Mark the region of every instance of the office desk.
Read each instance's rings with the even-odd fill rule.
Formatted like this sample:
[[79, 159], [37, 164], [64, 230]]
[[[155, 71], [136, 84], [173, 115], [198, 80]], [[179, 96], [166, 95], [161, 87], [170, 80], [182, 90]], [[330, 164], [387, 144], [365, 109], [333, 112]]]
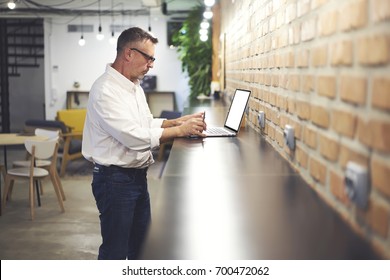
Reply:
[[[175, 139], [162, 179], [162, 185], [152, 206], [152, 223], [142, 256], [143, 259], [184, 259], [200, 260], [249, 259], [375, 259], [379, 258], [367, 242], [361, 238], [327, 205], [319, 197], [275, 150], [271, 145], [252, 129], [248, 127], [242, 129], [236, 138]], [[223, 122], [226, 108], [201, 106], [188, 112], [206, 110], [206, 114], [211, 120]]]

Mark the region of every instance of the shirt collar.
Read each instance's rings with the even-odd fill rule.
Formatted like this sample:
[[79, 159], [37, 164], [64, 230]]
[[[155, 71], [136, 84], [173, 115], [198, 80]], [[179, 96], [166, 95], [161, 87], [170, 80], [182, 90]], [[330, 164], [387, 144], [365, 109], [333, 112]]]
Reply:
[[141, 82], [134, 83], [128, 79], [120, 73], [115, 69], [113, 68], [111, 63], [106, 65], [106, 72], [118, 81], [122, 87], [130, 89], [133, 92], [135, 92], [138, 85], [139, 87], [140, 83]]

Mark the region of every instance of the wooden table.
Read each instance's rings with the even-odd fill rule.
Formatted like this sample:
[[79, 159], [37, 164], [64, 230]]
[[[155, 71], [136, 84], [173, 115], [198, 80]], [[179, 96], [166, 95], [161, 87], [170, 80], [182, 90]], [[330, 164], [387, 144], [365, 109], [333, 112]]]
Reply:
[[[25, 141], [30, 139], [33, 140], [45, 140], [46, 138], [47, 137], [32, 135], [26, 135], [14, 133], [0, 133], [0, 146], [3, 146], [4, 150], [3, 149], [4, 155], [4, 166], [7, 171], [7, 146], [24, 145]], [[1, 187], [0, 190], [0, 215], [2, 214], [1, 209]], [[40, 204], [39, 191], [37, 196], [38, 200], [38, 204], [40, 207]], [[0, 181], [0, 187], [1, 185], [1, 179]]]
[[[175, 139], [171, 152], [161, 179], [161, 185], [152, 201], [152, 222], [141, 259], [230, 260], [269, 259], [273, 260], [294, 259], [302, 260], [347, 259], [377, 259], [381, 258], [367, 241], [362, 238], [330, 207], [317, 194], [290, 165], [261, 135], [248, 126], [241, 130], [237, 137], [231, 137], [198, 139]], [[187, 111], [189, 113], [205, 110], [207, 123], [223, 124], [227, 109], [212, 101], [209, 105], [203, 103]]]

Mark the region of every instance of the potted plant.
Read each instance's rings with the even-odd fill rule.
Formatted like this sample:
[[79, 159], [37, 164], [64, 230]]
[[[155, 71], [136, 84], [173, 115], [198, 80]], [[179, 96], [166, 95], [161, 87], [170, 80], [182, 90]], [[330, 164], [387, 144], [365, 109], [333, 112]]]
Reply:
[[211, 37], [211, 26], [209, 29], [208, 41], [201, 41], [199, 33], [200, 27], [203, 18], [204, 6], [197, 6], [188, 14], [188, 18], [184, 22], [182, 28], [174, 34], [172, 39], [177, 48], [182, 65], [182, 71], [187, 72], [189, 76], [190, 98], [195, 98], [201, 94], [209, 95], [210, 91], [211, 75], [212, 52]]

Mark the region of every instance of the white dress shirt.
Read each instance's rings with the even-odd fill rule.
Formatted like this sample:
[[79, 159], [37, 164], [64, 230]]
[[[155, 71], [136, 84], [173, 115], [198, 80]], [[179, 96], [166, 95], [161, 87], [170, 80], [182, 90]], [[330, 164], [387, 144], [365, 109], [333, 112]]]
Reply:
[[154, 119], [148, 106], [144, 92], [139, 83], [135, 84], [129, 80], [109, 65], [107, 65], [105, 73], [95, 81], [90, 91], [89, 96], [86, 119], [83, 132], [82, 153], [87, 160], [106, 166], [113, 165], [129, 168], [146, 168], [154, 162], [151, 150], [159, 146], [159, 140], [162, 134], [163, 130], [161, 126], [164, 119]]

